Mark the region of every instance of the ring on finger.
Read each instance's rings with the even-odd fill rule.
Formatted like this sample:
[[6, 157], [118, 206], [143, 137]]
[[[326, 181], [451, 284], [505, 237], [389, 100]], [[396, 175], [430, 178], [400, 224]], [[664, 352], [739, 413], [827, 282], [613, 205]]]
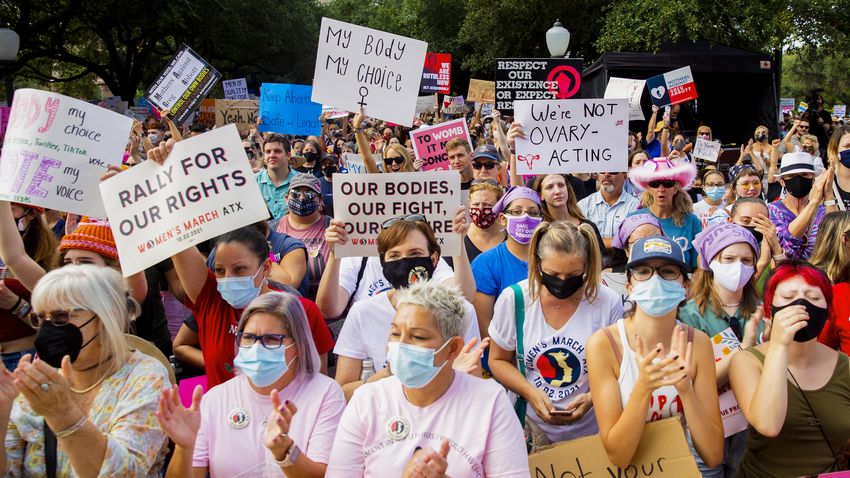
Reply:
[[48, 392], [50, 387], [49, 383], [41, 383], [40, 386], [41, 390], [45, 392]]

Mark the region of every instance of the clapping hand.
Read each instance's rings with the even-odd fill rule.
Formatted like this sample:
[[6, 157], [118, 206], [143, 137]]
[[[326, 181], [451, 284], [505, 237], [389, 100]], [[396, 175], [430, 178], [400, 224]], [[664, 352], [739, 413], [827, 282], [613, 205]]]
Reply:
[[431, 448], [424, 448], [415, 452], [413, 457], [404, 468], [403, 474], [403, 478], [445, 478], [448, 466], [447, 457], [449, 450], [449, 443], [447, 438], [441, 442], [439, 453]]
[[270, 393], [271, 400], [273, 408], [268, 417], [266, 430], [264, 437], [264, 444], [273, 454], [276, 460], [283, 461], [287, 452], [293, 444], [292, 440], [288, 435], [293, 417], [297, 410], [295, 405], [287, 400], [281, 403], [280, 397], [278, 391], [273, 389]]
[[187, 409], [181, 404], [177, 385], [163, 391], [159, 399], [157, 410], [155, 414], [160, 425], [169, 437], [176, 445], [186, 449], [193, 449], [201, 421], [200, 407], [203, 391], [202, 386], [198, 385], [193, 390], [191, 407]]

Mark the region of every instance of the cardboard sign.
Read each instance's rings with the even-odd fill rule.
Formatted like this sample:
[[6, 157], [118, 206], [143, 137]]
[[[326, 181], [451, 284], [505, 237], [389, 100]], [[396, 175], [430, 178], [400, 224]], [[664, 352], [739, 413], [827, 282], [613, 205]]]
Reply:
[[313, 80], [312, 102], [330, 104], [349, 111], [358, 111], [362, 106], [366, 115], [410, 127], [414, 119], [416, 100], [428, 43], [323, 17], [320, 30], [316, 64]]
[[646, 81], [614, 77], [610, 77], [604, 95], [604, 99], [623, 98], [628, 99], [629, 111], [629, 120], [632, 121], [636, 120], [641, 121], [645, 119], [644, 115], [641, 109], [640, 102], [642, 94]]
[[322, 124], [319, 118], [322, 113], [322, 105], [311, 101], [312, 87], [304, 85], [264, 83], [261, 86], [261, 97], [259, 105], [259, 111], [262, 122], [258, 131], [307, 136], [312, 135], [320, 135], [322, 131]]
[[721, 143], [717, 141], [713, 141], [697, 138], [692, 155], [695, 158], [711, 162], [717, 162], [717, 160], [721, 151]]
[[637, 450], [629, 466], [623, 469], [613, 464], [609, 461], [603, 444], [598, 434], [560, 443], [530, 455], [529, 460], [530, 476], [534, 478], [562, 478], [607, 477], [697, 478], [701, 476], [686, 441], [682, 426], [678, 418], [670, 418], [646, 424]]
[[518, 101], [514, 103], [516, 121], [522, 123], [526, 138], [516, 140], [517, 168], [518, 174], [615, 172], [627, 171], [628, 104], [626, 99], [595, 100], [546, 100]]
[[846, 115], [846, 105], [834, 105], [833, 108], [833, 116], [834, 116], [840, 119], [840, 118], [844, 118]]
[[15, 94], [0, 163], [0, 199], [28, 204], [102, 219], [107, 215], [98, 192], [99, 178], [106, 172], [109, 165], [120, 165], [133, 123], [132, 119], [89, 103], [58, 94], [32, 89], [18, 89]]
[[11, 108], [8, 106], [2, 105], [4, 106], [0, 106], [0, 139], [3, 139], [5, 136], [7, 127], [9, 120]]
[[577, 98], [581, 98], [581, 82], [583, 66], [583, 59], [567, 58], [560, 58], [538, 59], [530, 58], [528, 59], [496, 59], [495, 66], [495, 72], [496, 108], [504, 115], [512, 114], [514, 107], [512, 103], [516, 100], [539, 100]]
[[780, 114], [790, 113], [794, 110], [795, 104], [795, 98], [780, 98]]
[[805, 101], [801, 101], [798, 106], [798, 112], [802, 113], [806, 112], [809, 108], [809, 106], [807, 102]]
[[145, 97], [161, 112], [169, 111], [168, 116], [178, 125], [182, 125], [196, 109], [215, 84], [222, 77], [219, 72], [187, 46], [183, 43], [169, 63], [160, 73], [157, 79], [145, 92]]
[[[724, 432], [724, 436], [727, 437], [746, 429], [748, 425], [746, 418], [741, 410], [732, 390], [731, 386], [728, 382], [718, 389], [718, 396], [720, 404], [720, 410]], [[724, 359], [728, 360], [733, 351], [740, 347], [740, 342], [730, 327], [722, 331], [711, 338], [712, 345], [716, 363]]]
[[496, 83], [493, 81], [488, 81], [475, 79], [471, 79], [470, 82], [467, 96], [467, 100], [471, 102], [482, 103], [495, 103], [495, 96], [496, 98], [495, 87]]
[[458, 119], [442, 123], [430, 127], [417, 129], [410, 132], [411, 139], [416, 158], [423, 160], [422, 171], [439, 170], [450, 170], [445, 144], [455, 138], [460, 137], [466, 140], [468, 144], [472, 144], [465, 119]]
[[646, 85], [649, 91], [652, 103], [660, 108], [661, 107], [687, 102], [695, 99], [698, 97], [690, 67], [686, 66], [648, 79]]
[[216, 103], [214, 99], [203, 99], [199, 107], [199, 112], [197, 122], [211, 128], [215, 126], [216, 122]]
[[455, 171], [431, 171], [425, 172], [382, 174], [347, 174], [334, 176], [333, 187], [335, 218], [345, 222], [349, 240], [347, 244], [334, 247], [337, 257], [377, 256], [377, 238], [386, 220], [412, 214], [423, 214], [433, 230], [441, 247], [441, 255], [447, 257], [457, 256], [462, 246], [460, 236], [451, 231], [456, 209], [460, 206], [460, 175]]
[[215, 127], [219, 128], [228, 124], [235, 124], [239, 131], [249, 130], [257, 126], [257, 120], [259, 117], [259, 100], [225, 100], [215, 99]]
[[223, 80], [222, 83], [225, 99], [249, 99], [246, 78], [237, 78], [239, 79]]
[[122, 271], [126, 277], [156, 264], [189, 247], [238, 228], [269, 218], [268, 209], [258, 187], [235, 125], [229, 125], [176, 143], [163, 166], [147, 161], [100, 184], [100, 191], [107, 211], [119, 254]]
[[451, 54], [445, 53], [438, 53], [428, 52], [425, 59], [419, 91], [422, 93], [433, 93], [450, 94], [451, 67]]

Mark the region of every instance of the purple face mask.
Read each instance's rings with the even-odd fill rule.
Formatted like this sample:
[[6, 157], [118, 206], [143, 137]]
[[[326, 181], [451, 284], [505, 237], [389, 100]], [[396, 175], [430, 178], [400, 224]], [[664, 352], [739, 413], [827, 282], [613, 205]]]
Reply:
[[537, 226], [542, 222], [542, 218], [538, 217], [531, 217], [524, 213], [522, 216], [513, 216], [507, 215], [507, 233], [517, 242], [521, 244], [527, 244], [531, 241], [532, 235]]

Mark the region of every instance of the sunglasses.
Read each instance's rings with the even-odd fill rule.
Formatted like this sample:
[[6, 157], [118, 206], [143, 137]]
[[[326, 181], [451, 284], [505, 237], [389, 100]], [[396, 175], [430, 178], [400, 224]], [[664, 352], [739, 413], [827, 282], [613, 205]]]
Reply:
[[418, 222], [426, 220], [425, 216], [421, 214], [412, 214], [405, 216], [401, 216], [388, 219], [382, 223], [382, 228], [385, 229], [390, 227], [394, 224], [400, 221], [413, 222]]
[[35, 328], [39, 328], [45, 321], [49, 321], [58, 326], [64, 326], [70, 323], [72, 313], [84, 312], [88, 310], [80, 308], [71, 308], [73, 309], [59, 310], [43, 313], [38, 313], [32, 312], [27, 315], [28, 322]]
[[474, 170], [475, 169], [478, 170], [483, 168], [487, 170], [491, 170], [495, 168], [498, 164], [494, 162], [473, 162], [472, 166]]
[[659, 187], [663, 185], [666, 188], [673, 188], [677, 183], [677, 181], [671, 180], [655, 180], [649, 182], [648, 185], [649, 187], [654, 189]]
[[390, 165], [392, 163], [394, 163], [398, 165], [402, 165], [404, 162], [404, 157], [400, 156], [397, 156], [399, 157], [385, 158], [383, 160], [385, 164]]

